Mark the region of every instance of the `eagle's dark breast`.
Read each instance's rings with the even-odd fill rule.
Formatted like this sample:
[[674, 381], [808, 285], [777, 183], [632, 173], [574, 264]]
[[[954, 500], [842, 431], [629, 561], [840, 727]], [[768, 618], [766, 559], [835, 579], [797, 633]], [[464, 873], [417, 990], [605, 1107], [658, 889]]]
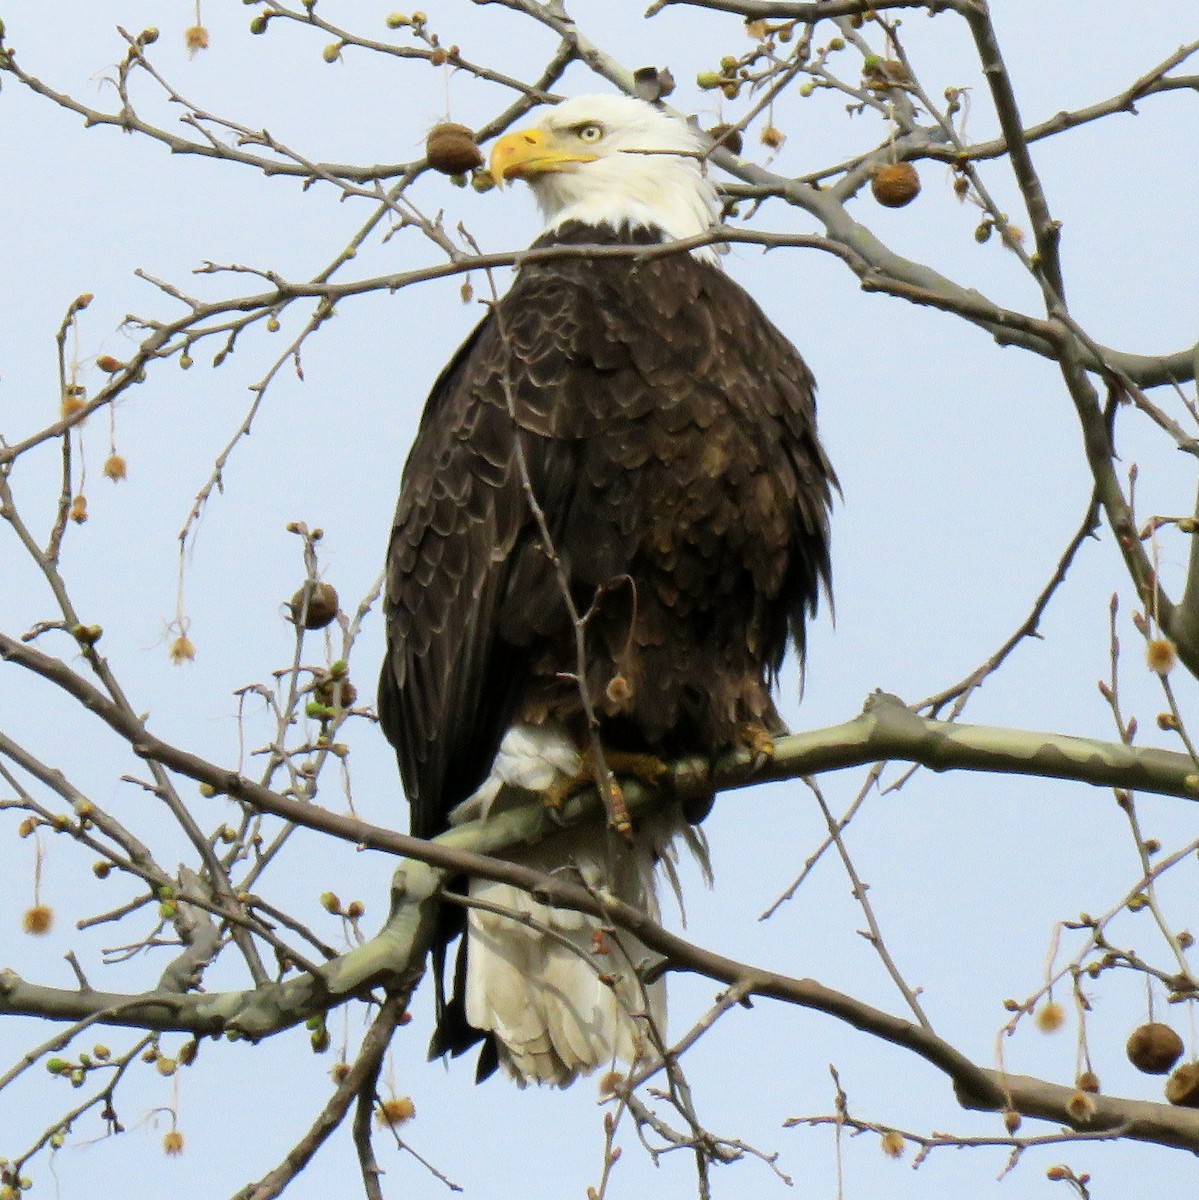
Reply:
[[[433, 388], [404, 476], [389, 555], [386, 603], [389, 649], [381, 680], [380, 717], [399, 758], [417, 835], [430, 836], [445, 828], [448, 813], [484, 780], [504, 731], [515, 721], [555, 719], [582, 730], [575, 638], [559, 577], [530, 504], [524, 475], [541, 509], [575, 606], [586, 618], [586, 685], [608, 745], [667, 756], [727, 749], [747, 726], [774, 732], [781, 727], [769, 694], [790, 634], [802, 654], [804, 623], [829, 575], [828, 508], [835, 478], [817, 440], [812, 377], [799, 355], [742, 289], [716, 268], [686, 253], [634, 263], [629, 258], [565, 258], [523, 266], [511, 290], [477, 327]], [[566, 226], [537, 244], [656, 243], [656, 233]]]

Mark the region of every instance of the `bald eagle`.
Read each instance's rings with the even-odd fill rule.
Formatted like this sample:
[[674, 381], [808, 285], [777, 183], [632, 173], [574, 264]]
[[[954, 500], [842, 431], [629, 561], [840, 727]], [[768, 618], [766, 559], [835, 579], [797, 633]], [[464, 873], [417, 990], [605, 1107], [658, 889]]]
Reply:
[[[812, 378], [802, 358], [748, 295], [720, 269], [712, 247], [644, 259], [588, 253], [596, 247], [653, 245], [702, 233], [717, 221], [716, 193], [705, 171], [703, 135], [646, 102], [621, 96], [588, 96], [565, 101], [495, 145], [490, 168], [497, 182], [527, 180], [548, 222], [535, 247], [579, 247], [578, 252], [526, 263], [433, 385], [407, 464], [390, 542], [385, 606], [388, 642], [379, 696], [379, 719], [397, 754], [416, 836], [432, 837], [466, 816], [486, 815], [507, 794], [575, 786], [589, 778], [587, 707], [593, 709], [605, 752], [656, 760], [766, 744], [785, 729], [770, 694], [790, 638], [803, 654], [805, 622], [829, 581], [829, 504], [835, 476], [817, 438]], [[602, 933], [591, 918], [547, 908], [512, 887], [476, 880], [462, 886], [488, 909], [444, 904], [433, 950], [439, 1000], [432, 1054], [461, 1052], [481, 1039], [480, 1079], [500, 1065], [519, 1082], [565, 1084], [602, 1064], [653, 1059], [664, 1019], [663, 982], [644, 985], [639, 971], [649, 954], [634, 938]], [[675, 840], [703, 844], [676, 804], [638, 820], [628, 844], [597, 827], [565, 831], [511, 857], [612, 892], [656, 917], [655, 866], [671, 866]], [[582, 620], [585, 670], [580, 671], [576, 633], [565, 591]], [[455, 967], [446, 981], [447, 943], [465, 928]]]

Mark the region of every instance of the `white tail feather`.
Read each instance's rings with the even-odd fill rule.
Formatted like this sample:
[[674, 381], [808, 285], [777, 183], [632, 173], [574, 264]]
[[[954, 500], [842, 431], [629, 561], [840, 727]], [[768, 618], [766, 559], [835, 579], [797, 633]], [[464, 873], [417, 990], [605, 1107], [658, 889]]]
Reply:
[[[471, 899], [517, 915], [517, 919], [484, 909], [471, 909], [468, 921], [466, 1012], [469, 1023], [496, 1034], [500, 1063], [522, 1085], [531, 1081], [566, 1086], [578, 1076], [618, 1060], [629, 1062], [657, 1059], [656, 1038], [664, 1036], [666, 1009], [663, 981], [644, 986], [637, 970], [653, 957], [637, 939], [623, 931], [603, 930], [599, 920], [578, 912], [550, 908], [513, 886], [476, 879], [470, 885]], [[539, 870], [560, 872], [570, 863], [568, 876], [597, 891], [606, 890], [657, 919], [659, 914], [654, 887], [654, 865], [675, 831], [664, 829], [654, 835], [640, 829], [634, 846], [615, 845], [603, 829], [588, 828], [568, 831], [510, 856]]]
[[[483, 880], [471, 880], [469, 897], [483, 906], [470, 909], [467, 930], [466, 1017], [472, 1026], [495, 1034], [500, 1064], [522, 1087], [531, 1082], [566, 1086], [578, 1076], [619, 1060], [628, 1063], [657, 1060], [657, 1042], [665, 1036], [666, 998], [662, 979], [645, 986], [638, 970], [655, 957], [637, 939], [624, 931], [603, 928], [600, 921], [579, 912], [550, 908], [514, 886]], [[674, 838], [680, 833], [707, 870], [706, 849], [701, 832], [691, 829], [679, 810], [673, 807], [642, 817], [631, 845], [595, 827], [566, 830], [535, 845], [510, 851], [511, 859], [612, 895], [659, 919], [654, 867], [664, 864], [677, 895]], [[456, 820], [485, 814], [505, 782], [528, 787], [528, 770], [515, 772], [513, 750], [529, 731], [512, 730], [497, 758], [493, 777], [455, 814]], [[565, 756], [541, 741], [529, 770], [552, 759], [560, 772], [565, 774]]]

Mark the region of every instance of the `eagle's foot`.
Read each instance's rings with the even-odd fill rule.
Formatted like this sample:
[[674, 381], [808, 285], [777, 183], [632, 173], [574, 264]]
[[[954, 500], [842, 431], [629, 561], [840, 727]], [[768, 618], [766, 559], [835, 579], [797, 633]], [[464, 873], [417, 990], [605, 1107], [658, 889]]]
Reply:
[[736, 742], [752, 755], [752, 768], [756, 771], [772, 760], [775, 752], [775, 740], [765, 727], [755, 722], [748, 722], [737, 729]]
[[[604, 753], [604, 762], [610, 772], [615, 776], [634, 778], [649, 788], [657, 788], [669, 771], [668, 764], [656, 756], [648, 753], [607, 750]], [[584, 769], [590, 772], [591, 778], [595, 778], [596, 767], [593, 749], [588, 748], [583, 753]]]
[[603, 764], [609, 775], [608, 786], [603, 786], [595, 751], [591, 745], [582, 749], [579, 775], [575, 777], [575, 792], [585, 786], [596, 785], [600, 790], [606, 806], [611, 827], [623, 837], [631, 836], [633, 827], [623, 791], [617, 777], [632, 778], [650, 788], [658, 788], [669, 767], [663, 760], [649, 753], [608, 750], [603, 751]]
[[593, 777], [585, 769], [580, 769], [578, 773], [566, 776], [558, 775], [550, 785], [541, 792], [542, 800], [545, 808], [557, 813], [562, 810], [566, 802], [593, 782]]

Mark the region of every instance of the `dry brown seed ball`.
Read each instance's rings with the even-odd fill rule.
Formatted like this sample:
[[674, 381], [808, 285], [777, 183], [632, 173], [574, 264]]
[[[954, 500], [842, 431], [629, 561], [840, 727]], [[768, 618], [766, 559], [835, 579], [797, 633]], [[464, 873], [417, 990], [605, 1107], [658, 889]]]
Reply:
[[1199, 1107], [1199, 1062], [1191, 1062], [1178, 1067], [1168, 1079], [1165, 1088], [1165, 1094], [1168, 1102], [1175, 1105], [1195, 1108]]
[[447, 176], [464, 174], [483, 164], [483, 157], [471, 129], [461, 124], [447, 122], [436, 125], [429, 133], [426, 142], [426, 149], [429, 165]]
[[1182, 1039], [1171, 1027], [1159, 1022], [1151, 1022], [1138, 1027], [1129, 1037], [1126, 1047], [1127, 1057], [1136, 1068], [1144, 1073], [1160, 1075], [1168, 1073], [1181, 1056], [1184, 1050]]
[[902, 162], [883, 166], [875, 171], [871, 184], [871, 190], [876, 200], [884, 206], [894, 208], [902, 207], [908, 204], [919, 194], [921, 187], [917, 170], [911, 163]]
[[708, 136], [722, 148], [737, 156], [741, 155], [743, 147], [743, 138], [741, 132], [734, 126], [727, 124], [718, 124], [707, 130]]
[[[314, 585], [306, 584], [298, 590], [289, 603], [293, 621], [298, 623], [302, 620], [305, 629], [312, 630], [324, 628], [331, 623], [338, 613], [339, 601], [337, 593], [333, 586], [324, 582], [319, 582]], [[308, 602], [305, 607], [306, 593]]]

